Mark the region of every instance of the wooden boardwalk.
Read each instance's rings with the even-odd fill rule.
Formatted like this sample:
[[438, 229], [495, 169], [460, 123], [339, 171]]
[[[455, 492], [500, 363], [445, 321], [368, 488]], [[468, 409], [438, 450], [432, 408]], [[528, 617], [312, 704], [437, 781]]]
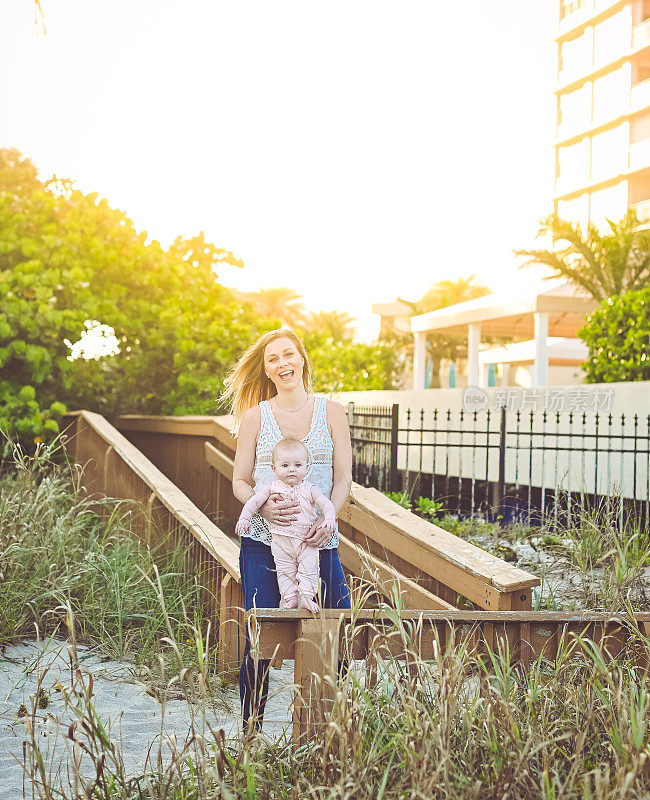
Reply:
[[[351, 581], [370, 606], [380, 606], [388, 598], [397, 609], [399, 621], [417, 636], [417, 652], [421, 658], [431, 658], [434, 647], [445, 647], [452, 637], [470, 638], [476, 648], [493, 649], [506, 642], [511, 656], [525, 665], [541, 654], [553, 658], [561, 637], [579, 633], [611, 642], [612, 653], [624, 646], [631, 635], [629, 620], [601, 615], [562, 615], [531, 612], [532, 590], [540, 580], [403, 509], [376, 490], [353, 484], [349, 500], [339, 514], [341, 561]], [[186, 545], [189, 569], [200, 579], [213, 639], [218, 639], [220, 671], [234, 679], [242, 656], [247, 621], [242, 602], [238, 543], [232, 532], [241, 508], [231, 489], [235, 445], [232, 417], [171, 417], [121, 416], [109, 422], [98, 414], [82, 411], [67, 417], [66, 450], [84, 469], [82, 483], [88, 493], [133, 500], [134, 531], [148, 542], [163, 541], [169, 546]], [[322, 674], [325, 641], [342, 657], [367, 658], [370, 642], [383, 635], [386, 647], [405, 647], [392, 641], [387, 629], [396, 619], [369, 607], [352, 619], [349, 613], [324, 611], [317, 618], [299, 611], [257, 610], [255, 618], [261, 657], [295, 658], [296, 684], [302, 687], [302, 701], [294, 704], [294, 733], [297, 740], [304, 736], [310, 721], [322, 706], [322, 695], [314, 690], [313, 673]], [[636, 623], [647, 637], [650, 632], [650, 615], [640, 615]]]

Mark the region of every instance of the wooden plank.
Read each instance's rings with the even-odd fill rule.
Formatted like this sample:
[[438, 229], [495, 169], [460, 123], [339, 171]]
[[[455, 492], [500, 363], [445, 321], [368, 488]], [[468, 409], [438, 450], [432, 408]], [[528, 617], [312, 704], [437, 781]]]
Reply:
[[60, 437], [67, 456], [74, 464], [77, 460], [77, 448], [76, 444], [77, 428], [77, 422], [81, 411], [69, 412], [61, 417], [59, 424]]
[[218, 670], [226, 679], [235, 680], [237, 676], [241, 660], [243, 656], [245, 637], [243, 600], [241, 590], [241, 585], [228, 573], [222, 580], [219, 592], [219, 635]]
[[259, 624], [258, 643], [260, 658], [271, 659], [275, 657], [292, 660], [295, 656], [295, 644], [299, 634], [299, 619], [284, 619], [278, 620], [264, 619], [263, 624]]
[[189, 415], [179, 416], [120, 415], [112, 420], [115, 428], [121, 431], [139, 431], [151, 433], [186, 435], [209, 438], [213, 435], [214, 427], [214, 417]]
[[211, 443], [206, 441], [205, 444], [205, 456], [207, 463], [215, 469], [223, 477], [232, 482], [233, 477], [234, 465], [233, 460], [221, 452]]
[[[596, 613], [569, 616], [564, 614], [543, 614], [539, 612], [519, 612], [515, 614], [480, 612], [402, 612], [402, 620], [417, 622], [421, 618], [423, 626], [421, 657], [434, 658], [434, 629], [438, 632], [440, 648], [444, 649], [450, 636], [457, 642], [474, 630], [475, 645], [479, 644], [478, 630], [482, 630], [479, 638], [495, 653], [498, 649], [498, 641], [507, 642], [513, 658], [519, 656], [525, 665], [541, 653], [551, 659], [555, 657], [560, 634], [563, 630], [572, 635], [578, 635], [591, 628], [592, 636], [597, 635], [597, 630], [609, 621], [608, 635], [614, 643], [622, 634], [621, 623], [630, 619], [612, 622], [611, 615]], [[259, 638], [260, 658], [271, 658], [275, 653], [289, 659], [295, 657], [295, 644], [299, 631], [298, 625], [301, 619], [313, 619], [312, 615], [306, 612], [271, 609], [257, 609], [255, 613]], [[354, 633], [353, 658], [363, 659], [370, 649], [375, 650], [378, 646], [398, 656], [403, 650], [403, 642], [395, 637], [381, 638], [382, 644], [377, 641], [371, 646], [370, 640], [382, 630], [390, 631], [395, 627], [392, 618], [376, 612], [354, 614], [328, 610], [320, 613], [318, 618], [330, 622], [334, 619], [340, 619], [346, 635], [345, 624], [354, 620]], [[340, 646], [342, 656], [350, 655], [342, 637]], [[371, 637], [362, 630], [369, 625], [374, 632]], [[644, 618], [637, 615], [637, 624], [644, 625]], [[616, 652], [610, 642], [609, 652]], [[450, 624], [455, 633], [448, 631]]]
[[[650, 613], [637, 614], [633, 619], [626, 615], [613, 615], [602, 612], [590, 612], [571, 614], [557, 612], [516, 612], [506, 613], [447, 611], [405, 611], [400, 615], [404, 624], [415, 623], [411, 630], [417, 632], [422, 631], [423, 657], [433, 657], [434, 630], [438, 632], [441, 647], [446, 646], [447, 634], [443, 632], [450, 626], [455, 632], [454, 640], [472, 633], [478, 645], [478, 631], [482, 641], [494, 652], [498, 651], [499, 643], [507, 644], [512, 658], [520, 658], [526, 665], [541, 653], [550, 659], [556, 655], [558, 642], [563, 631], [565, 638], [586, 635], [596, 642], [601, 641], [611, 655], [615, 655], [630, 638], [630, 623], [642, 629], [650, 623]], [[300, 626], [304, 620], [315, 620], [321, 629], [336, 624], [342, 625], [339, 646], [341, 654], [346, 655], [346, 625], [353, 624], [355, 636], [354, 658], [364, 658], [374, 637], [373, 650], [378, 646], [397, 655], [404, 650], [404, 641], [389, 634], [395, 629], [393, 617], [377, 611], [359, 612], [324, 610], [315, 618], [309, 612], [272, 609], [256, 609], [254, 614], [259, 634], [260, 657], [270, 658], [276, 650], [286, 658], [295, 657], [295, 644], [300, 634]], [[368, 626], [373, 632], [372, 637], [367, 633], [358, 635], [357, 630]]]
[[[324, 723], [334, 696], [334, 687], [330, 680], [325, 680], [326, 676], [333, 678], [337, 671], [339, 647], [339, 628], [337, 619], [326, 620], [311, 617], [301, 619], [295, 647], [294, 682], [296, 689], [293, 712], [293, 743], [294, 747], [304, 744], [313, 732]], [[326, 664], [327, 653], [335, 653], [334, 664]]]
[[426, 541], [412, 535], [411, 531], [400, 529], [369, 510], [360, 508], [348, 502], [341, 510], [340, 515], [348, 524], [379, 544], [389, 553], [393, 553], [426, 572], [441, 583], [451, 588], [458, 594], [470, 600], [485, 609], [498, 609], [502, 590], [492, 585], [489, 580], [467, 572], [464, 566], [449, 561], [445, 554], [438, 551], [429, 537]]
[[[436, 554], [450, 564], [460, 567], [464, 572], [492, 585], [504, 592], [511, 592], [516, 589], [539, 585], [540, 579], [524, 571], [512, 566], [492, 555], [404, 509], [377, 490], [363, 487], [354, 483], [351, 492], [353, 504], [347, 504], [357, 511], [356, 518], [361, 521], [363, 511], [371, 518], [375, 518], [383, 523], [382, 533], [392, 528], [395, 533], [391, 538], [393, 541], [400, 538], [413, 541], [432, 554]], [[359, 529], [371, 538], [376, 538], [376, 533], [367, 519]], [[381, 541], [388, 549], [392, 549], [388, 543]]]
[[[324, 610], [315, 618], [307, 612], [258, 609], [254, 612], [261, 657], [270, 658], [278, 649], [287, 657], [295, 656], [294, 681], [297, 693], [294, 703], [293, 726], [293, 745], [297, 746], [306, 742], [326, 719], [328, 704], [332, 698], [332, 685], [321, 678], [326, 675], [335, 675], [337, 659], [350, 653], [345, 623], [353, 623], [355, 635], [359, 628], [367, 628], [365, 635], [356, 636], [355, 658], [370, 655], [367, 671], [369, 681], [375, 681], [374, 656], [379, 653], [410, 659], [403, 637], [391, 635], [394, 625], [393, 617], [377, 611], [360, 612]], [[613, 656], [628, 644], [635, 650], [635, 638], [625, 626], [633, 622], [646, 635], [650, 630], [650, 612], [633, 615], [596, 612], [573, 613], [517, 611], [500, 613], [451, 611], [402, 611], [401, 618], [407, 630], [410, 624], [415, 647], [423, 659], [434, 659], [438, 651], [436, 638], [444, 648], [449, 634], [451, 642], [469, 637], [471, 650], [476, 651], [482, 642], [494, 652], [507, 648], [513, 660], [519, 659], [526, 668], [540, 655], [553, 659], [557, 653], [559, 640], [585, 636], [602, 645]], [[641, 667], [647, 669], [647, 647], [640, 652], [636, 650]], [[571, 652], [580, 653], [579, 645]]]
[[225, 415], [212, 418], [213, 422], [212, 435], [220, 444], [233, 453], [236, 448], [236, 439], [232, 432], [234, 428], [235, 422], [233, 415]]
[[529, 666], [534, 655], [534, 651], [532, 647], [531, 638], [531, 626], [529, 622], [519, 622], [518, 638], [519, 642], [518, 654], [519, 660], [525, 668]]
[[81, 415], [84, 422], [90, 427], [108, 444], [113, 446], [114, 451], [151, 490], [155, 492], [165, 506], [201, 543], [224, 567], [236, 580], [240, 581], [239, 568], [239, 549], [224, 532], [212, 522], [150, 461], [121, 434], [101, 416], [92, 412], [83, 411]]
[[414, 581], [401, 575], [397, 570], [359, 547], [341, 534], [339, 534], [339, 555], [343, 566], [359, 577], [368, 576], [372, 582], [384, 595], [391, 597], [393, 593], [393, 587], [398, 586], [405, 607], [427, 609], [454, 609], [452, 605], [441, 598], [421, 587]]
[[[475, 610], [471, 611], [459, 610], [429, 610], [425, 611], [413, 610], [403, 610], [399, 616], [405, 620], [415, 620], [419, 619], [444, 622], [471, 623], [488, 621], [500, 623], [506, 622], [553, 623], [569, 623], [578, 625], [591, 622], [634, 623], [642, 629], [644, 624], [650, 623], [650, 612], [638, 612], [632, 616], [623, 613], [599, 612], [592, 611], [582, 612], [568, 612], [514, 611], [506, 612]], [[384, 620], [389, 621], [389, 617], [376, 609], [362, 610], [353, 612], [349, 610], [323, 609], [318, 614], [319, 618], [341, 618], [346, 621], [355, 620], [373, 622]], [[303, 618], [313, 618], [312, 614], [307, 611], [257, 608], [255, 613], [259, 620], [271, 619], [280, 621], [287, 620], [293, 621]]]

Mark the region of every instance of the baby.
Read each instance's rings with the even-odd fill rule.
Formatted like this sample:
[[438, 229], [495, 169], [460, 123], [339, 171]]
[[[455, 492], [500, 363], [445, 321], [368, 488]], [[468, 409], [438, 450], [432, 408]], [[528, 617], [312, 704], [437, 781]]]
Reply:
[[315, 612], [319, 609], [314, 599], [318, 589], [319, 548], [308, 545], [304, 539], [317, 518], [316, 507], [320, 509], [325, 519], [319, 528], [334, 534], [336, 522], [336, 511], [331, 501], [313, 484], [304, 480], [308, 467], [309, 455], [304, 443], [295, 439], [283, 439], [273, 448], [272, 467], [277, 478], [254, 494], [243, 507], [236, 529], [238, 535], [250, 529], [251, 519], [271, 494], [278, 493], [285, 499], [295, 500], [300, 506], [296, 520], [286, 527], [270, 527], [271, 537], [271, 548], [276, 567], [278, 584], [282, 598], [282, 608], [304, 608]]

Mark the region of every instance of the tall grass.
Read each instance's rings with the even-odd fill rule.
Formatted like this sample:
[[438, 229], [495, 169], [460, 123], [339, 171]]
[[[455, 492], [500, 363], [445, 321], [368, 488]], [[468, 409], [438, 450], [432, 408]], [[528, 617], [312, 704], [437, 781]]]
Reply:
[[548, 577], [564, 577], [570, 581], [570, 599], [549, 591], [540, 594], [540, 609], [557, 610], [562, 607], [610, 611], [623, 610], [630, 607], [638, 611], [650, 611], [650, 578], [645, 572], [650, 565], [650, 530], [642, 525], [638, 517], [627, 513], [621, 521], [615, 501], [600, 500], [599, 504], [581, 507], [573, 506], [570, 519], [565, 511], [556, 515], [551, 512], [535, 525], [521, 522], [489, 523], [479, 518], [461, 520], [448, 515], [435, 523], [458, 536], [498, 556], [516, 560], [518, 553], [510, 546], [525, 542], [553, 557], [550, 563], [523, 563], [523, 568], [541, 578], [546, 587]]
[[[127, 658], [138, 664], [150, 663], [164, 647], [160, 640], [169, 633], [168, 623], [176, 638], [194, 648], [193, 637], [183, 633], [189, 623], [198, 624], [201, 608], [197, 579], [183, 572], [183, 551], [178, 547], [168, 552], [162, 540], [159, 549], [150, 549], [131, 533], [129, 506], [122, 501], [109, 498], [88, 497], [80, 491], [80, 475], [74, 468], [54, 462], [49, 448], [37, 448], [35, 456], [28, 456], [15, 445], [11, 463], [5, 464], [0, 482], [0, 647], [35, 633], [35, 625], [42, 633], [51, 632], [65, 622], [69, 608], [74, 616], [77, 636], [113, 658]], [[161, 592], [168, 618], [163, 613], [158, 593]]]
[[[323, 720], [313, 728], [310, 741], [293, 750], [288, 742], [272, 743], [262, 735], [242, 743], [227, 742], [221, 729], [213, 728], [204, 693], [209, 676], [205, 658], [180, 679], [188, 694], [196, 701], [192, 725], [185, 739], [160, 741], [136, 775], [126, 774], [118, 742], [111, 740], [94, 705], [92, 680], [78, 666], [64, 694], [74, 721], [65, 733], [71, 751], [79, 754], [67, 778], [53, 780], [37, 735], [38, 693], [33, 696], [26, 767], [38, 798], [149, 800], [193, 800], [240, 799], [293, 800], [304, 797], [320, 800], [396, 800], [404, 798], [550, 800], [647, 798], [650, 791], [650, 695], [646, 674], [638, 664], [612, 660], [602, 645], [585, 638], [561, 641], [556, 660], [538, 659], [526, 669], [512, 662], [506, 648], [478, 656], [464, 639], [453, 641], [425, 661], [412, 646], [418, 635], [395, 614], [393, 630], [371, 639], [371, 654], [379, 676], [376, 683], [366, 683], [364, 670], [353, 666], [340, 678], [333, 649], [323, 652], [323, 681], [332, 685], [333, 704]], [[403, 657], [391, 655], [390, 639], [404, 646]]]
[[[212, 677], [209, 641], [199, 622], [197, 582], [183, 575], [179, 552], [161, 560], [130, 534], [126, 507], [114, 500], [103, 500], [103, 512], [78, 492], [78, 475], [52, 463], [45, 450], [28, 459], [18, 451], [0, 481], [0, 642], [7, 643], [32, 632], [58, 630], [69, 637], [70, 680], [62, 690], [72, 723], [58, 730], [70, 749], [68, 768], [57, 773], [48, 762], [38, 724], [44, 713], [36, 690], [26, 717], [25, 771], [30, 793], [42, 799], [149, 800], [296, 800], [396, 800], [405, 798], [547, 800], [647, 798], [650, 792], [650, 699], [647, 673], [638, 662], [611, 659], [601, 643], [565, 640], [554, 660], [539, 659], [526, 668], [512, 662], [507, 648], [479, 655], [462, 638], [436, 649], [434, 658], [424, 661], [413, 644], [418, 635], [399, 619], [398, 605], [383, 608], [393, 619], [393, 630], [370, 639], [370, 661], [376, 664], [377, 681], [368, 681], [363, 664], [353, 664], [340, 678], [336, 650], [324, 650], [322, 681], [332, 686], [333, 702], [324, 721], [315, 726], [310, 741], [295, 750], [287, 741], [272, 743], [262, 735], [242, 742], [226, 741], [223, 730], [215, 728], [207, 691]], [[157, 664], [163, 717], [168, 696], [177, 696], [178, 686], [192, 703], [192, 725], [184, 740], [159, 738], [136, 775], [126, 772], [119, 740], [113, 739], [96, 703], [93, 681], [75, 650], [78, 639], [93, 641], [110, 654]], [[613, 566], [642, 560], [629, 546], [611, 555]], [[404, 656], [391, 655], [390, 639], [395, 639]], [[40, 672], [41, 688], [47, 691], [47, 671]], [[650, 644], [639, 632], [636, 637], [647, 649]], [[346, 639], [354, 639], [354, 621]]]

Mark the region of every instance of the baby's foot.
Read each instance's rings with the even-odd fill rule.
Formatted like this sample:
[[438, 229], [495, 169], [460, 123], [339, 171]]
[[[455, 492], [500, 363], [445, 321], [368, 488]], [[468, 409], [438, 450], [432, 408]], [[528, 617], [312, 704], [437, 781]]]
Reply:
[[312, 613], [316, 613], [318, 610], [318, 606], [316, 602], [312, 598], [308, 597], [301, 597], [300, 604], [300, 608], [311, 611]]
[[295, 595], [291, 597], [285, 598], [282, 604], [282, 609], [298, 609], [298, 597]]

